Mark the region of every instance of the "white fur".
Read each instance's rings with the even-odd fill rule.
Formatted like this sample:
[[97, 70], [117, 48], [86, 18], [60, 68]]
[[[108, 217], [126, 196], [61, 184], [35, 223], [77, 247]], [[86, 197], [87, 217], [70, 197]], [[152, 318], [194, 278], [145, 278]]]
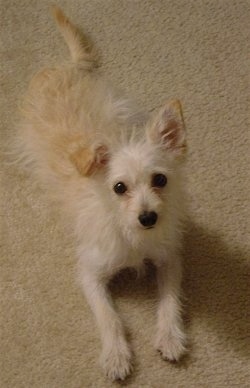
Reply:
[[[156, 335], [156, 347], [165, 359], [178, 360], [185, 350], [185, 336], [182, 323], [180, 301], [181, 267], [179, 252], [181, 245], [181, 225], [184, 212], [184, 198], [181, 187], [183, 182], [182, 169], [185, 147], [185, 131], [178, 102], [171, 102], [145, 122], [144, 116], [129, 102], [111, 89], [91, 66], [91, 53], [86, 54], [74, 27], [59, 9], [55, 9], [56, 18], [67, 39], [69, 46], [73, 35], [74, 41], [71, 50], [75, 63], [40, 72], [33, 80], [22, 107], [24, 119], [17, 138], [18, 160], [24, 160], [27, 167], [31, 167], [36, 177], [44, 184], [65, 213], [67, 222], [74, 231], [77, 238], [79, 262], [78, 276], [88, 302], [96, 318], [101, 335], [103, 347], [101, 361], [107, 375], [112, 379], [124, 379], [132, 369], [130, 348], [125, 337], [123, 325], [114, 307], [107, 289], [107, 282], [119, 270], [128, 266], [139, 268], [145, 258], [150, 258], [159, 269], [158, 278], [160, 299]], [[152, 229], [145, 229], [140, 223], [138, 217], [143, 211], [155, 211], [159, 217]], [[167, 185], [163, 188], [152, 188], [152, 176], [157, 173], [167, 175]], [[121, 180], [129, 189], [122, 196], [114, 193], [114, 185]]]

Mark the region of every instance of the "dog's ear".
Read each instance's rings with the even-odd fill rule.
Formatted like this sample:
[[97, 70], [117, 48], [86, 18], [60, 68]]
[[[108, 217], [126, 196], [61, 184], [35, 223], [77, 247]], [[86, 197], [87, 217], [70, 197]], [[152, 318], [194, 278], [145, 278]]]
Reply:
[[106, 165], [109, 159], [108, 151], [106, 146], [99, 146], [92, 150], [86, 147], [81, 147], [70, 155], [70, 160], [75, 166], [79, 173], [83, 176], [89, 176], [98, 170]]
[[171, 151], [177, 155], [181, 155], [185, 153], [186, 149], [186, 134], [183, 116], [180, 102], [177, 100], [172, 100], [165, 105], [156, 115], [153, 120], [148, 130], [148, 135], [149, 139], [155, 143], [163, 144], [161, 145], [167, 150]]

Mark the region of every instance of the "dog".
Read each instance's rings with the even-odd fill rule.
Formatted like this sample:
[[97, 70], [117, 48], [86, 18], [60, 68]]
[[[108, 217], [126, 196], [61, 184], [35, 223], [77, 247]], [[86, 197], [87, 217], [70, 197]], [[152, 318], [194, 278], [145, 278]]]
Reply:
[[70, 51], [71, 60], [61, 65], [44, 69], [34, 76], [21, 105], [22, 120], [16, 138], [18, 160], [33, 173], [36, 180], [41, 182], [62, 211], [64, 222], [70, 225], [76, 238], [79, 281], [97, 322], [102, 342], [101, 364], [110, 380], [125, 379], [132, 370], [132, 352], [126, 338], [123, 324], [114, 306], [108, 287], [109, 280], [124, 267], [140, 268], [148, 257], [156, 267], [159, 296], [155, 344], [164, 359], [177, 362], [186, 351], [186, 339], [182, 317], [181, 290], [182, 268], [180, 255], [185, 207], [184, 178], [183, 168], [186, 157], [186, 132], [180, 103], [177, 99], [166, 102], [156, 113], [144, 114], [127, 98], [104, 81], [97, 67], [97, 56], [92, 44], [69, 20], [59, 8], [54, 6], [53, 15]]

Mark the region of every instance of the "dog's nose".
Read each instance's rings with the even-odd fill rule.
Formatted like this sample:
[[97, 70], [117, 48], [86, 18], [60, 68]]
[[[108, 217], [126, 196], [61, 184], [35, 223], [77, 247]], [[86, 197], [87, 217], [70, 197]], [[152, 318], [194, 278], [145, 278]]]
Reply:
[[145, 227], [150, 227], [156, 224], [157, 218], [158, 218], [157, 213], [153, 212], [155, 211], [149, 212], [146, 211], [141, 214], [140, 214], [138, 218], [139, 218], [140, 223]]

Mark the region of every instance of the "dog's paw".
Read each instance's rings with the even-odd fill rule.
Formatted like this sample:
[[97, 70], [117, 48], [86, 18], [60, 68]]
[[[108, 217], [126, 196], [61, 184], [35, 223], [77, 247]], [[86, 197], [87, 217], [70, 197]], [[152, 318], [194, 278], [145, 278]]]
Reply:
[[184, 333], [179, 331], [176, 333], [163, 332], [158, 333], [155, 344], [155, 348], [161, 353], [162, 357], [164, 360], [168, 360], [172, 362], [177, 361], [179, 361], [182, 356], [187, 352], [186, 345], [186, 337]]
[[100, 360], [103, 368], [108, 378], [113, 381], [118, 380], [123, 380], [131, 373], [132, 369], [132, 365], [131, 361], [132, 355], [130, 350], [127, 345], [125, 346], [123, 345], [121, 349], [119, 346], [114, 346], [108, 349], [104, 349]]

